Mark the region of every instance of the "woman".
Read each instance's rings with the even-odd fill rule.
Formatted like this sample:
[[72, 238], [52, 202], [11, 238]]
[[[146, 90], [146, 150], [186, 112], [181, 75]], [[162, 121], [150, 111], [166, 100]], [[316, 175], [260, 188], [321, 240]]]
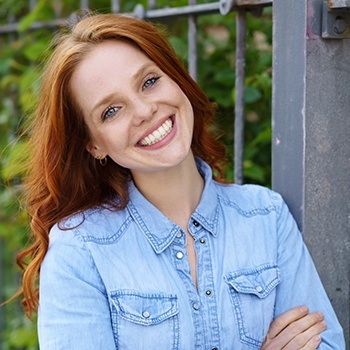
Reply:
[[[32, 154], [26, 182], [28, 207], [32, 220], [33, 244], [18, 257], [22, 267], [25, 259], [32, 259], [23, 277], [24, 305], [29, 314], [39, 307], [39, 340], [42, 349], [141, 349], [150, 347], [164, 349], [317, 349], [344, 349], [342, 332], [293, 219], [279, 195], [262, 187], [228, 185], [223, 182], [224, 147], [208, 132], [215, 108], [181, 65], [169, 45], [153, 26], [141, 20], [115, 15], [98, 15], [83, 19], [71, 32], [61, 37], [43, 75], [42, 91], [31, 131]], [[35, 282], [40, 269], [39, 303]], [[297, 305], [308, 305], [309, 309]]]

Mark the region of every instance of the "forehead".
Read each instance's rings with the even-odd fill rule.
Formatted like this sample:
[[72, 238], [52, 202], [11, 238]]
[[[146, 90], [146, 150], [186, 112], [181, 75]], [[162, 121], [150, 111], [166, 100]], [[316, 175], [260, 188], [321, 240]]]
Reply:
[[73, 74], [76, 78], [82, 70], [85, 76], [96, 75], [100, 69], [102, 72], [104, 69], [113, 67], [122, 71], [128, 70], [128, 73], [138, 70], [139, 66], [144, 64], [146, 62], [152, 62], [150, 58], [140, 49], [134, 45], [125, 41], [115, 40], [110, 40], [94, 45], [77, 66]]
[[128, 42], [115, 40], [110, 40], [95, 45], [76, 67], [72, 75], [70, 82], [70, 89], [75, 99], [82, 109], [86, 112], [92, 109], [99, 100], [113, 91], [121, 94], [128, 84], [132, 84], [140, 75], [144, 70], [145, 67], [156, 67], [154, 62], [138, 48]]

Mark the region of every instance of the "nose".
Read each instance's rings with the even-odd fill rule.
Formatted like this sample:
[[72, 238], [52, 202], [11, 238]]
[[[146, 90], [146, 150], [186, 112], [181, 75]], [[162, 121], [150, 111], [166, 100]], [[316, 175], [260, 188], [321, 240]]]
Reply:
[[157, 104], [155, 101], [148, 97], [143, 95], [144, 96], [142, 96], [137, 95], [132, 98], [132, 104], [133, 122], [135, 125], [139, 125], [146, 121], [148, 121], [152, 119], [154, 115], [157, 110]]

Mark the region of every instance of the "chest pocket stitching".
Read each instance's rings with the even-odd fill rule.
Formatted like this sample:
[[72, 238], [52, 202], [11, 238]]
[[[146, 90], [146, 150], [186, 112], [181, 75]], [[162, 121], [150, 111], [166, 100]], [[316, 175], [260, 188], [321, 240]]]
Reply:
[[114, 293], [111, 295], [112, 301], [118, 311], [119, 315], [126, 320], [146, 326], [158, 324], [169, 318], [178, 314], [177, 296], [162, 294], [150, 294], [128, 293], [122, 292], [124, 293]]
[[281, 277], [280, 270], [277, 266], [269, 265], [264, 265], [253, 270], [243, 270], [232, 273], [224, 276], [225, 281], [239, 293], [253, 294], [262, 299], [268, 296], [271, 291], [282, 281]]
[[[246, 295], [253, 295], [257, 296], [256, 300], [268, 298], [267, 297], [281, 281], [280, 269], [275, 265], [269, 264], [265, 264], [256, 268], [237, 271], [224, 276], [224, 279], [235, 292], [230, 292], [232, 302], [240, 335], [241, 342], [261, 348], [260, 347], [262, 343], [263, 339], [256, 339], [248, 330], [244, 315], [246, 311], [242, 310], [239, 294]], [[263, 325], [268, 328], [269, 324]]]

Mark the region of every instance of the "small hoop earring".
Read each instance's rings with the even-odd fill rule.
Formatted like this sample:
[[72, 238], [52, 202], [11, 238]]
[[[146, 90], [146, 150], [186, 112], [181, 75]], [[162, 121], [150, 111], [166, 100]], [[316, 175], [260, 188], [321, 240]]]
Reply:
[[107, 157], [102, 157], [100, 154], [98, 157], [97, 155], [97, 159], [99, 160], [101, 166], [105, 166], [107, 163]]

